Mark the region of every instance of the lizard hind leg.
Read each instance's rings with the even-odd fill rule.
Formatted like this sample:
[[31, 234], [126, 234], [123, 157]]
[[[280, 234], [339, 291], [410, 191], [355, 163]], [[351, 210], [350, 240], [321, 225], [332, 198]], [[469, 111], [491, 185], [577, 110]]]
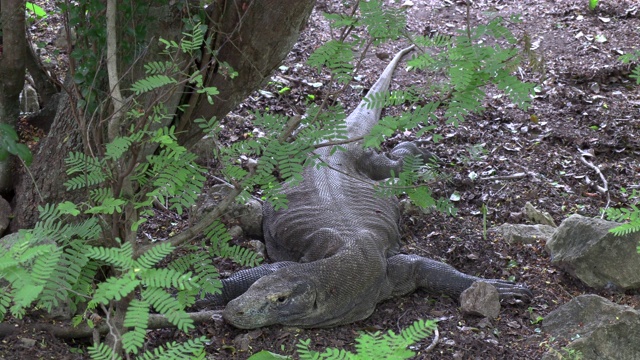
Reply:
[[528, 288], [508, 281], [496, 279], [485, 279], [465, 274], [444, 263], [415, 255], [407, 255], [401, 254], [393, 256], [388, 259], [387, 275], [392, 286], [391, 297], [404, 295], [420, 288], [436, 293], [443, 293], [458, 299], [461, 293], [477, 281], [486, 282], [496, 287], [501, 299], [514, 298], [528, 302], [533, 298], [533, 294]]

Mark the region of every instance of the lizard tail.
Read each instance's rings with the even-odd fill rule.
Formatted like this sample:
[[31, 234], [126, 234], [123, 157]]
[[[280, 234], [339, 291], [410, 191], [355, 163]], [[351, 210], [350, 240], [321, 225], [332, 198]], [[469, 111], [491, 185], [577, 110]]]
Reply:
[[[355, 137], [367, 135], [373, 127], [378, 121], [381, 113], [382, 107], [374, 108], [368, 108], [369, 104], [363, 99], [356, 108], [349, 116], [346, 120], [347, 128], [349, 137]], [[370, 89], [366, 97], [371, 96], [388, 90], [394, 70], [404, 55], [413, 50], [415, 46], [411, 45], [397, 53], [374, 84]]]

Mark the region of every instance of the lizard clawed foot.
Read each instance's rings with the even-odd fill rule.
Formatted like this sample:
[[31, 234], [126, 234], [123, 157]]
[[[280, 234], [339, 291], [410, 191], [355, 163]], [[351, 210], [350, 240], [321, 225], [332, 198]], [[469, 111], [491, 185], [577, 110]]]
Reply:
[[529, 303], [533, 300], [533, 295], [532, 291], [528, 288], [524, 286], [510, 281], [495, 279], [484, 279], [480, 281], [486, 282], [492, 285], [497, 289], [501, 299], [506, 299]]

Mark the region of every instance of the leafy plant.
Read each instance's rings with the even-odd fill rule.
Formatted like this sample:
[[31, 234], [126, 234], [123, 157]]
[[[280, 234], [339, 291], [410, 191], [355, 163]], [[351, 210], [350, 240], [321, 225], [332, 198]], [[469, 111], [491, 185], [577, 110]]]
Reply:
[[17, 133], [11, 125], [0, 123], [0, 161], [6, 160], [10, 154], [19, 156], [28, 166], [32, 160], [32, 155], [28, 147], [24, 144], [18, 142], [19, 138]]
[[[637, 203], [640, 198], [640, 191], [633, 189], [629, 195], [626, 189], [622, 188], [621, 193], [628, 194], [629, 200], [635, 203], [630, 204], [629, 208], [609, 208], [604, 211], [609, 220], [621, 222], [624, 221], [628, 221], [628, 222], [617, 227], [610, 229], [609, 231], [617, 236], [621, 236], [640, 231], [640, 210]], [[640, 244], [638, 247], [638, 251], [640, 254]]]
[[[624, 63], [629, 63], [634, 62], [640, 60], [640, 50], [636, 50], [632, 53], [625, 54], [619, 57], [619, 60]], [[640, 84], [640, 66], [635, 66], [632, 71], [630, 77], [636, 80], [636, 84]]]
[[595, 10], [598, 5], [599, 1], [600, 0], [589, 0], [589, 8], [591, 11]]
[[[301, 340], [297, 346], [297, 352], [301, 360], [332, 359], [409, 359], [416, 355], [414, 351], [408, 349], [409, 346], [431, 335], [437, 326], [435, 321], [431, 320], [418, 320], [408, 327], [404, 329], [397, 335], [391, 330], [384, 334], [379, 332], [371, 333], [363, 333], [356, 340], [356, 352], [351, 352], [341, 349], [330, 348], [320, 353], [309, 349], [311, 339]], [[288, 359], [289, 357], [284, 356], [265, 351], [261, 351], [251, 356], [248, 360], [271, 360]]]

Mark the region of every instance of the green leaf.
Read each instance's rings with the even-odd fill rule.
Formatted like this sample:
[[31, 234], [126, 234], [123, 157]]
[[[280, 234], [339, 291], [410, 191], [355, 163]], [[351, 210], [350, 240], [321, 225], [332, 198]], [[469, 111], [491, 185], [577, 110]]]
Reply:
[[269, 351], [264, 350], [254, 354], [247, 359], [250, 360], [283, 360], [292, 359], [291, 357], [277, 354]]
[[58, 204], [57, 209], [61, 214], [69, 214], [73, 216], [76, 216], [80, 214], [80, 212], [77, 208], [75, 204], [69, 201], [65, 201], [65, 202]]
[[33, 13], [34, 13], [36, 17], [41, 18], [46, 18], [47, 14], [45, 10], [41, 7], [37, 5], [30, 2], [26, 2], [26, 6], [27, 10], [29, 10]]

